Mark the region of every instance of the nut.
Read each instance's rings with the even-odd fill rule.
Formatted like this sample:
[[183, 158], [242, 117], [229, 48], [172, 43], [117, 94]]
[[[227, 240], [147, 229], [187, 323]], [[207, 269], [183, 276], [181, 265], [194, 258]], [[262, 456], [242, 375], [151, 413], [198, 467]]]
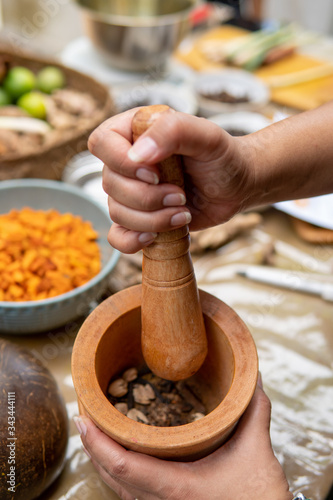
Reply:
[[154, 391], [150, 385], [149, 384], [143, 385], [139, 384], [135, 384], [133, 388], [133, 395], [135, 402], [140, 404], [147, 405], [153, 400], [156, 398]]
[[194, 422], [204, 417], [205, 415], [202, 413], [198, 412], [191, 415], [191, 421]]
[[138, 377], [138, 372], [137, 368], [133, 367], [128, 369], [123, 373], [122, 377], [126, 382], [130, 382], [134, 380]]
[[127, 416], [127, 417], [135, 421], [147, 424], [149, 423], [147, 417], [140, 411], [134, 408], [128, 411]]
[[119, 402], [121, 403], [116, 403], [114, 406], [118, 411], [125, 415], [126, 415], [128, 411], [128, 407], [127, 403], [123, 402]]
[[121, 397], [127, 394], [128, 390], [128, 384], [124, 379], [120, 378], [115, 380], [109, 385], [108, 389], [108, 393], [112, 396], [117, 397]]

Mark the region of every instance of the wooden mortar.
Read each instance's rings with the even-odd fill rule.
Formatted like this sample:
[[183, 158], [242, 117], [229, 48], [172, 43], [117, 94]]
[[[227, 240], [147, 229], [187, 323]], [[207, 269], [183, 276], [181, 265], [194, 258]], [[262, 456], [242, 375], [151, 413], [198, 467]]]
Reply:
[[101, 430], [128, 449], [167, 459], [184, 460], [195, 460], [208, 454], [221, 445], [229, 436], [250, 402], [256, 386], [258, 367], [257, 355], [254, 342], [245, 324], [231, 308], [215, 297], [203, 291], [199, 290], [206, 330], [208, 345], [208, 354], [202, 366], [190, 379], [195, 385], [199, 396], [209, 413], [201, 419], [189, 424], [173, 427], [156, 427], [133, 421], [118, 411], [109, 401], [106, 395], [110, 380], [117, 377], [130, 367], [141, 367], [145, 365], [141, 347], [141, 312], [142, 286], [138, 285], [121, 291], [102, 302], [89, 316], [82, 325], [75, 342], [72, 357], [72, 375], [81, 413], [89, 416]]
[[[102, 302], [83, 323], [75, 341], [72, 357], [72, 375], [81, 413], [89, 416], [102, 431], [128, 449], [161, 458], [186, 461], [202, 458], [217, 448], [229, 437], [248, 405], [255, 390], [258, 372], [258, 362], [256, 348], [251, 335], [245, 324], [231, 308], [215, 297], [197, 288], [188, 250], [188, 240], [187, 227], [159, 236], [155, 245], [145, 250], [143, 274], [143, 284], [125, 289]], [[172, 427], [157, 427], [134, 421], [121, 413], [109, 401], [106, 396], [109, 382], [131, 367], [143, 368], [147, 363], [156, 375], [175, 380], [187, 378], [195, 386], [198, 397], [206, 407], [207, 416], [189, 424]], [[180, 327], [181, 336], [165, 327], [168, 319]], [[169, 248], [166, 252], [164, 245], [173, 247], [172, 263], [163, 264], [165, 252], [170, 257]], [[174, 294], [173, 288], [180, 291], [180, 295]], [[157, 299], [151, 296], [157, 289]], [[173, 359], [172, 364], [168, 360], [168, 354]], [[158, 112], [165, 110], [158, 106]], [[176, 350], [171, 348], [176, 343]], [[177, 287], [170, 286], [175, 282]]]

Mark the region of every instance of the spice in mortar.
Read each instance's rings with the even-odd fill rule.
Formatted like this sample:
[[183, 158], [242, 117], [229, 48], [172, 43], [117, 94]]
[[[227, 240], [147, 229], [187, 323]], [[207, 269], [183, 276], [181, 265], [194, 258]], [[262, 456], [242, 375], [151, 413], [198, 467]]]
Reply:
[[167, 427], [182, 425], [195, 421], [205, 416], [206, 410], [202, 403], [195, 394], [190, 384], [186, 381], [174, 382], [163, 379], [155, 375], [148, 369], [144, 369], [139, 372], [135, 367], [128, 369], [119, 377], [111, 381], [108, 388], [108, 398], [115, 408], [132, 420], [154, 426]]

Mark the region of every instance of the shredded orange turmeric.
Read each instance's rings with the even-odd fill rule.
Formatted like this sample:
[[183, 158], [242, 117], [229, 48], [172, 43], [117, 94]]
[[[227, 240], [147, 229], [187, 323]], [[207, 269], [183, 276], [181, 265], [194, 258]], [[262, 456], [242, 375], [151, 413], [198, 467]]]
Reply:
[[0, 301], [26, 301], [39, 300], [56, 296], [64, 293], [84, 284], [99, 272], [101, 268], [101, 260], [100, 251], [97, 241], [98, 235], [89, 221], [84, 221], [81, 217], [68, 213], [62, 214], [55, 210], [39, 211], [26, 207], [20, 210], [13, 210], [6, 214], [0, 215]]

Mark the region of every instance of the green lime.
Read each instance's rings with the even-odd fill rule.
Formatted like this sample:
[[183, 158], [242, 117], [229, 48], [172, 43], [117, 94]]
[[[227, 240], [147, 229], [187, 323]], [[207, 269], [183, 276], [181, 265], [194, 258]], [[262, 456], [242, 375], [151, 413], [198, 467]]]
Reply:
[[46, 106], [45, 99], [41, 93], [36, 91], [34, 92], [30, 92], [25, 94], [18, 99], [17, 105], [26, 111], [35, 118], [44, 119], [46, 118]]
[[4, 106], [9, 105], [12, 103], [12, 100], [10, 96], [6, 90], [1, 87], [0, 88], [0, 106]]
[[59, 68], [52, 66], [48, 66], [39, 71], [37, 75], [37, 88], [44, 93], [51, 94], [54, 90], [62, 88], [65, 86], [65, 77], [63, 73]]
[[10, 69], [7, 74], [4, 80], [3, 85], [4, 88], [12, 98], [14, 100], [18, 99], [22, 95], [29, 92], [35, 88], [36, 80], [34, 73], [26, 67], [17, 66]]

